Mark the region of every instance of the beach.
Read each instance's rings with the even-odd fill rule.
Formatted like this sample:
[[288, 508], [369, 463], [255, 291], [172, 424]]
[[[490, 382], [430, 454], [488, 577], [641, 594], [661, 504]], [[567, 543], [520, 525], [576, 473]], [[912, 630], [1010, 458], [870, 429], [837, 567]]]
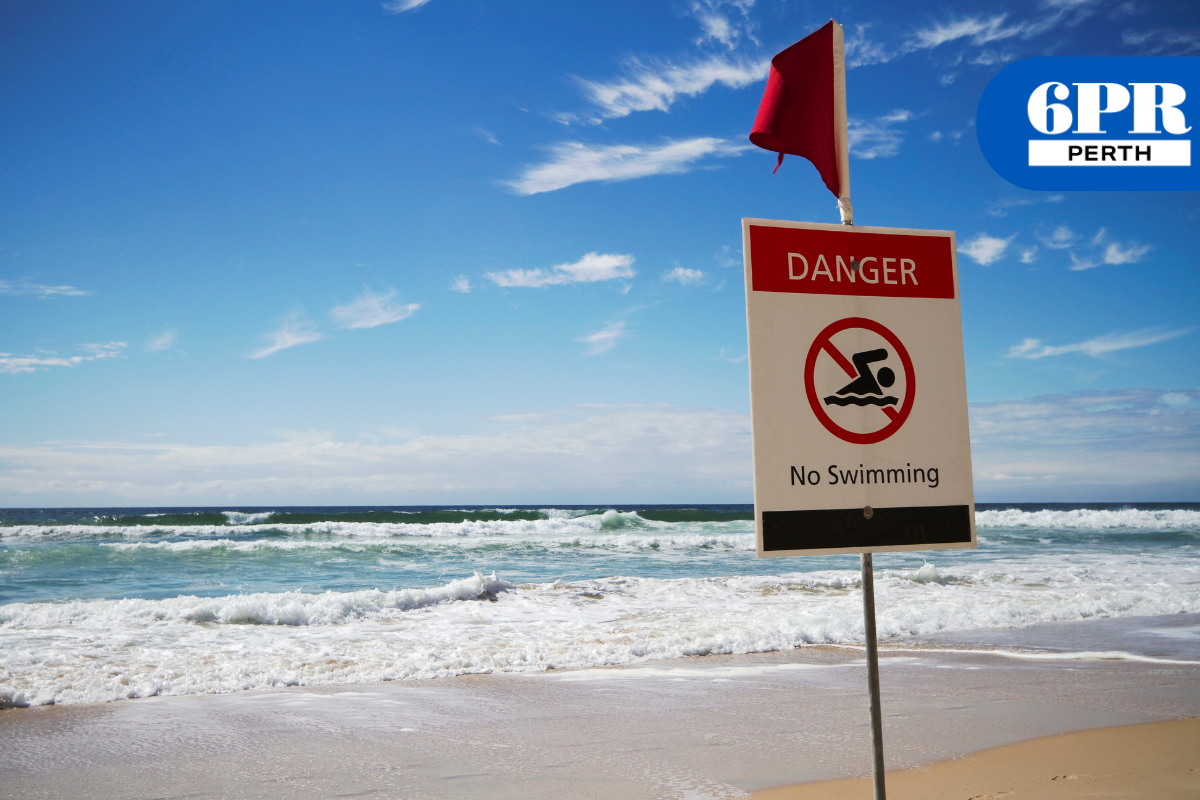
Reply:
[[[624, 667], [487, 675], [203, 696], [155, 698], [104, 704], [0, 711], [0, 746], [5, 797], [151, 798], [156, 797], [306, 798], [345, 796], [414, 798], [619, 797], [628, 798], [869, 797], [869, 742], [863, 653], [855, 647], [810, 646], [768, 653], [661, 660]], [[1096, 750], [1078, 730], [1105, 737], [1105, 747], [1136, 761], [1122, 767], [1119, 797], [1189, 797], [1199, 790], [1200, 744], [1196, 720], [1156, 727], [1152, 723], [1200, 717], [1200, 614], [1045, 624], [1016, 631], [913, 637], [881, 647], [886, 757], [893, 797], [981, 797], [1026, 786], [1056, 794], [1014, 796], [1077, 797], [1098, 779]], [[974, 794], [933, 793], [933, 787], [971, 786]], [[1026, 758], [1019, 742], [1067, 735], [1028, 745], [1040, 758]], [[1137, 762], [1134, 744], [1161, 760]], [[1048, 640], [1084, 649], [1047, 649]]]
[[[5, 798], [311, 797], [492, 798], [608, 797], [692, 800], [859, 792], [870, 769], [861, 587], [856, 556], [756, 559], [751, 506], [563, 507], [548, 508], [91, 509], [0, 512], [0, 784]], [[979, 549], [880, 555], [875, 574], [886, 764], [898, 787], [892, 797], [932, 793], [928, 780], [981, 799], [1019, 786], [1078, 792], [1101, 777], [1078, 735], [1109, 730], [1106, 748], [1132, 757], [1149, 730], [1200, 754], [1193, 718], [1200, 717], [1200, 505], [983, 506], [976, 511]], [[1166, 797], [1177, 782], [1190, 791], [1196, 775], [1165, 746], [1148, 750], [1169, 760], [1122, 765], [1124, 784]], [[994, 749], [1061, 735], [1058, 761], [1040, 761]]]

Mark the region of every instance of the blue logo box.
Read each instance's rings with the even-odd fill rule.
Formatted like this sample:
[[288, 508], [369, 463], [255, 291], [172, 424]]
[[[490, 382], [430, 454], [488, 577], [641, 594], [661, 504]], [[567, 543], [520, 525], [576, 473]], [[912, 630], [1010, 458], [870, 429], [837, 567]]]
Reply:
[[1200, 169], [1193, 144], [1193, 121], [1200, 122], [1200, 78], [1200, 57], [1035, 57], [1014, 62], [999, 73], [986, 88], [979, 105], [976, 122], [979, 143], [987, 161], [998, 174], [1015, 185], [1032, 190], [1200, 190]]

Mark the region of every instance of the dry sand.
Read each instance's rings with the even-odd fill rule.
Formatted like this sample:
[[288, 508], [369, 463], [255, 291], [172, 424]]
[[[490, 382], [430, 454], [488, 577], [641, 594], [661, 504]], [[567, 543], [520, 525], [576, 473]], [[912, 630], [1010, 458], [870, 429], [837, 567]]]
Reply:
[[[961, 758], [887, 774], [887, 795], [890, 800], [1044, 800], [1082, 800], [1096, 798], [1121, 798], [1153, 800], [1194, 800], [1200, 797], [1200, 719], [1189, 719], [1098, 729], [1035, 739], [985, 750]], [[869, 777], [811, 783], [754, 792], [752, 800], [870, 800], [873, 795]]]

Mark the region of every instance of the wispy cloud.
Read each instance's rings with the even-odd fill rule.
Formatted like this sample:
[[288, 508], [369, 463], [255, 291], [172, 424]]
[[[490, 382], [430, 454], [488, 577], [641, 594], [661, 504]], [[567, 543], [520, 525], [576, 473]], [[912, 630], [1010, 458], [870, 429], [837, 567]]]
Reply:
[[586, 283], [631, 278], [635, 274], [632, 268], [634, 256], [626, 254], [601, 254], [591, 252], [586, 254], [577, 262], [558, 265], [547, 271], [540, 268], [529, 270], [515, 269], [502, 272], [486, 272], [485, 276], [500, 287], [527, 287], [532, 288], [575, 283]]
[[1110, 243], [1105, 247], [1103, 259], [1106, 264], [1118, 265], [1138, 262], [1154, 248], [1150, 245], [1131, 245], [1124, 249], [1117, 243]]
[[634, 112], [656, 110], [666, 112], [681, 97], [696, 97], [718, 84], [737, 89], [765, 79], [769, 68], [769, 59], [751, 60], [714, 56], [685, 64], [662, 63], [647, 65], [635, 59], [626, 63], [628, 77], [607, 81], [577, 80], [586, 98], [599, 109], [597, 116], [581, 118], [571, 114], [555, 115], [556, 120], [566, 123], [581, 121], [595, 124], [607, 119], [624, 117]]
[[848, 138], [850, 153], [855, 157], [864, 159], [885, 158], [895, 156], [903, 139], [902, 132], [894, 126], [912, 119], [912, 111], [898, 109], [889, 114], [878, 117], [870, 121], [855, 119], [848, 120]]
[[1103, 392], [1087, 392], [970, 404], [972, 451], [977, 499], [990, 501], [1105, 500], [1121, 498], [1194, 496], [1200, 486], [1200, 390], [1166, 391], [1134, 388]]
[[1069, 254], [1071, 261], [1071, 266], [1068, 268], [1072, 271], [1084, 271], [1099, 266], [1100, 262], [1091, 258], [1081, 258], [1073, 252]]
[[1122, 42], [1127, 46], [1135, 48], [1140, 55], [1149, 56], [1186, 56], [1200, 51], [1200, 31], [1179, 31], [1167, 29], [1157, 29], [1141, 32], [1126, 30], [1122, 35]]
[[1039, 249], [1036, 245], [1029, 248], [1023, 249], [1020, 256], [1020, 262], [1026, 264], [1033, 263], [1036, 259]]
[[1026, 197], [1016, 198], [1004, 198], [988, 203], [988, 213], [993, 216], [1000, 217], [1005, 217], [1011, 209], [1042, 203], [1058, 203], [1064, 200], [1064, 195], [1058, 194], [1043, 197], [1039, 196], [1035, 198]]
[[171, 349], [175, 343], [179, 335], [179, 331], [172, 329], [168, 329], [152, 337], [145, 346], [145, 350], [149, 352], [159, 352]]
[[706, 274], [702, 271], [677, 266], [671, 270], [662, 273], [661, 277], [664, 282], [676, 282], [685, 286], [699, 283], [704, 280]]
[[417, 303], [403, 304], [391, 302], [397, 293], [394, 289], [386, 294], [375, 294], [365, 289], [363, 295], [353, 302], [334, 307], [329, 314], [340, 329], [368, 329], [402, 320], [410, 316], [421, 307]]
[[852, 25], [853, 31], [846, 34], [844, 44], [846, 63], [846, 67], [850, 69], [880, 63], [886, 63], [898, 55], [895, 50], [887, 48], [878, 42], [868, 39], [867, 31], [870, 25]]
[[463, 275], [458, 275], [453, 281], [450, 288], [453, 291], [466, 294], [470, 292], [473, 287], [469, 279]]
[[1177, 338], [1191, 332], [1194, 328], [1167, 330], [1160, 328], [1153, 328], [1125, 333], [1114, 333], [1077, 343], [1058, 346], [1046, 345], [1040, 339], [1026, 338], [1021, 344], [1012, 346], [1005, 357], [1012, 358], [1021, 358], [1035, 360], [1047, 357], [1078, 353], [1094, 357], [1098, 357], [1110, 353], [1152, 345]]
[[1053, 249], [1065, 249], [1070, 247], [1077, 243], [1078, 239], [1077, 234], [1065, 225], [1059, 225], [1049, 235], [1038, 235], [1039, 240], [1046, 246]]
[[550, 148], [552, 159], [546, 163], [526, 168], [519, 177], [507, 184], [517, 195], [529, 195], [561, 189], [579, 183], [594, 181], [616, 182], [661, 174], [681, 174], [695, 168], [696, 162], [708, 156], [722, 157], [740, 155], [748, 146], [713, 137], [702, 137], [683, 141], [672, 141], [656, 146], [615, 145], [609, 146], [596, 146], [575, 142], [561, 143]]
[[388, 0], [381, 4], [386, 13], [393, 14], [398, 14], [415, 9], [424, 5], [431, 0]]
[[262, 359], [282, 350], [301, 345], [318, 341], [325, 338], [303, 314], [295, 313], [284, 319], [278, 329], [264, 336], [269, 343], [247, 357], [251, 359]]
[[758, 43], [753, 34], [755, 25], [749, 18], [749, 11], [755, 4], [756, 0], [692, 0], [690, 11], [700, 24], [702, 29], [702, 35], [695, 43], [717, 42], [731, 50], [737, 47], [742, 38]]
[[[886, 62], [905, 54], [932, 49], [956, 42], [978, 47], [1000, 42], [1031, 39], [1062, 24], [1073, 25], [1087, 17], [1101, 0], [1044, 0], [1041, 5], [1042, 13], [1024, 21], [1011, 20], [1007, 13], [951, 18], [917, 30], [904, 41], [891, 45], [867, 39], [867, 26], [856, 26], [846, 39], [847, 66], [851, 68]], [[992, 65], [1009, 61], [1020, 56], [1016, 53], [992, 48], [979, 53], [968, 62], [977, 65]], [[942, 85], [953, 83], [955, 73], [942, 76]]]
[[75, 367], [88, 362], [121, 356], [128, 347], [127, 342], [114, 342], [80, 345], [77, 349], [82, 350], [83, 354], [68, 356], [59, 356], [52, 352], [37, 355], [19, 356], [9, 353], [0, 352], [0, 373], [14, 374], [32, 372], [45, 368], [57, 366], [64, 367]]
[[[1089, 242], [1093, 256], [1079, 257], [1073, 250], [1070, 254], [1071, 262], [1070, 271], [1081, 271], [1094, 268], [1103, 264], [1118, 265], [1137, 263], [1153, 250], [1153, 246], [1132, 242], [1124, 246], [1119, 243], [1109, 241], [1107, 228], [1101, 227]], [[1070, 239], [1074, 243], [1074, 234]]]
[[482, 128], [475, 128], [474, 133], [482, 138], [490, 144], [501, 145], [501, 143], [498, 139], [492, 132]]
[[608, 324], [598, 332], [576, 339], [589, 345], [588, 355], [596, 355], [604, 353], [612, 349], [620, 340], [626, 336], [626, 321], [619, 321]]
[[44, 298], [63, 296], [85, 296], [91, 293], [87, 291], [70, 285], [49, 285], [35, 283], [22, 279], [15, 281], [0, 280], [0, 295], [19, 296], [23, 295]]
[[1001, 238], [990, 236], [985, 233], [981, 233], [957, 249], [982, 265], [987, 266], [1001, 259], [1009, 245], [1015, 239], [1015, 234], [1007, 238]]
[[740, 254], [736, 255], [730, 245], [723, 245], [719, 251], [714, 254], [714, 259], [720, 267], [730, 268], [738, 266], [742, 264], [742, 260], [739, 256]]
[[254, 504], [268, 497], [283, 504], [344, 503], [421, 503], [458, 504], [488, 497], [516, 503], [547, 504], [565, 496], [596, 504], [614, 496], [641, 503], [701, 497], [717, 502], [746, 502], [752, 498], [749, 415], [741, 412], [683, 408], [667, 405], [591, 405], [474, 421], [466, 433], [427, 435], [401, 430], [379, 430], [376, 436], [342, 439], [323, 432], [234, 445], [133, 441], [59, 441], [27, 446], [0, 445], [0, 504], [7, 506], [51, 505], [212, 505], [229, 502]]

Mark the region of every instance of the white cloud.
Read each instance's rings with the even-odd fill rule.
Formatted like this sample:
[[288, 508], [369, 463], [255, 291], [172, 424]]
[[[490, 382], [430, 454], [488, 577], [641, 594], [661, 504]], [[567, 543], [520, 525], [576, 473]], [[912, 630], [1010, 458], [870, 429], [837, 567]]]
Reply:
[[482, 138], [489, 143], [496, 145], [501, 145], [501, 143], [493, 133], [483, 128], [475, 128], [474, 133]]
[[7, 295], [14, 296], [27, 295], [43, 298], [59, 296], [85, 296], [91, 293], [87, 291], [70, 285], [55, 285], [37, 284], [24, 279], [15, 281], [0, 280], [0, 295]]
[[1126, 389], [1109, 392], [1085, 392], [970, 405], [972, 453], [977, 501], [987, 501], [1108, 500], [1118, 497], [1129, 500], [1165, 499], [1195, 495], [1200, 489], [1200, 403], [1176, 403], [1174, 395], [1200, 399], [1200, 391], [1173, 392], [1145, 389]]
[[0, 503], [7, 506], [170, 505], [264, 504], [497, 503], [610, 502], [614, 496], [633, 502], [749, 502], [752, 492], [749, 414], [661, 405], [588, 406], [481, 421], [473, 432], [450, 435], [413, 435], [335, 438], [331, 434], [291, 437], [283, 441], [228, 445], [202, 445], [114, 441], [54, 442], [31, 446], [0, 446]]
[[1022, 250], [1020, 257], [1020, 262], [1026, 264], [1034, 263], [1039, 249], [1036, 245]]
[[[1033, 197], [1011, 198], [1003, 198], [989, 204], [988, 213], [998, 217], [1005, 217], [1010, 209], [1031, 205], [1042, 202], [1051, 203], [1057, 203], [1063, 200], [1063, 195], [1052, 195], [1044, 197], [1040, 196]], [[1070, 233], [1068, 228], [1063, 227], [1059, 229]], [[1070, 234], [1069, 238], [1073, 238], [1074, 234]]]
[[145, 349], [150, 352], [159, 352], [171, 349], [177, 339], [179, 333], [177, 330], [169, 329], [152, 337], [146, 345]]
[[[1094, 268], [1102, 264], [1119, 265], [1139, 262], [1143, 258], [1152, 250], [1153, 246], [1134, 243], [1124, 246], [1118, 243], [1108, 241], [1108, 231], [1106, 227], [1101, 227], [1088, 243], [1093, 248], [1103, 248], [1103, 250], [1090, 257], [1080, 257], [1073, 250], [1070, 254], [1071, 262], [1070, 271], [1080, 271]], [[1055, 232], [1066, 231], [1060, 238], [1065, 244], [1051, 245], [1049, 246], [1065, 247], [1075, 243], [1075, 235], [1063, 226]]]
[[[700, 24], [703, 34], [695, 43], [703, 44], [713, 40], [732, 50], [737, 46], [740, 39], [744, 37], [754, 42], [758, 42], [753, 35], [754, 24], [749, 20], [748, 12], [754, 5], [756, 0], [693, 0], [690, 11]], [[740, 14], [740, 18], [731, 15], [725, 8], [731, 9], [736, 14]]]
[[381, 4], [385, 11], [390, 14], [397, 14], [412, 10], [422, 6], [431, 0], [388, 0]]
[[485, 276], [499, 286], [538, 288], [544, 286], [595, 282], [631, 278], [635, 274], [632, 268], [634, 256], [626, 254], [599, 254], [591, 251], [574, 263], [557, 265], [547, 272], [539, 268], [531, 270], [514, 269], [501, 272], [486, 272]]
[[126, 342], [113, 342], [81, 345], [77, 348], [86, 354], [61, 357], [54, 353], [43, 353], [39, 355], [19, 356], [9, 353], [0, 352], [0, 373], [14, 374], [32, 372], [43, 368], [55, 366], [68, 367], [75, 367], [88, 362], [122, 356], [128, 346]]
[[944, 138], [943, 134], [939, 131], [935, 131], [929, 135], [929, 140], [936, 142], [940, 141]]
[[1077, 234], [1065, 225], [1060, 225], [1053, 230], [1048, 236], [1039, 235], [1039, 239], [1048, 247], [1055, 249], [1063, 249], [1068, 248], [1075, 244], [1077, 240]]
[[720, 267], [730, 268], [740, 266], [743, 262], [741, 257], [734, 255], [732, 248], [728, 245], [723, 245], [719, 251], [714, 254], [714, 258]]
[[[605, 119], [620, 118], [637, 111], [657, 110], [665, 112], [681, 97], [694, 97], [705, 92], [718, 83], [735, 90], [765, 79], [769, 68], [769, 59], [753, 61], [743, 59], [735, 60], [715, 56], [683, 65], [664, 63], [648, 66], [635, 59], [627, 63], [630, 77], [607, 82], [578, 80], [586, 98], [600, 109], [599, 117], [588, 121], [595, 123]], [[566, 122], [575, 118], [571, 115], [559, 115], [558, 120]]]
[[1138, 262], [1154, 248], [1149, 245], [1131, 245], [1123, 250], [1118, 243], [1109, 243], [1104, 252], [1104, 263], [1114, 265], [1118, 265]]
[[949, 73], [941, 76], [939, 79], [940, 85], [947, 86], [953, 84], [957, 77], [957, 73]]
[[1070, 252], [1071, 263], [1070, 271], [1081, 271], [1093, 268], [1099, 265], [1099, 262], [1093, 259], [1080, 259], [1074, 252]]
[[1015, 60], [1018, 56], [1013, 53], [1002, 53], [998, 51], [989, 50], [985, 50], [969, 61], [970, 64], [980, 66], [991, 66], [1006, 63]]
[[664, 282], [677, 282], [685, 286], [698, 283], [705, 278], [705, 273], [699, 270], [696, 270], [677, 266], [673, 269], [663, 273], [661, 277]]
[[992, 264], [1002, 258], [1007, 248], [1014, 238], [1015, 234], [1005, 239], [994, 237], [984, 233], [980, 233], [972, 240], [959, 247], [958, 251], [967, 255], [978, 263], [985, 266]]
[[1109, 334], [1078, 343], [1056, 346], [1045, 345], [1040, 339], [1026, 338], [1021, 344], [1012, 346], [1005, 357], [1011, 358], [1021, 358], [1033, 360], [1054, 356], [1076, 353], [1097, 357], [1114, 352], [1152, 345], [1177, 338], [1191, 332], [1194, 328], [1167, 330], [1160, 328], [1154, 328], [1125, 333], [1117, 333]]
[[902, 133], [893, 126], [907, 121], [912, 118], [912, 112], [898, 108], [889, 114], [878, 117], [871, 121], [852, 119], [848, 120], [848, 141], [851, 154], [859, 158], [866, 159], [883, 158], [895, 156], [902, 141]]
[[880, 63], [886, 63], [898, 54], [894, 51], [889, 50], [877, 42], [869, 40], [866, 35], [869, 25], [853, 25], [853, 32], [845, 36], [844, 45], [846, 64], [848, 69]]
[[454, 291], [466, 294], [470, 292], [472, 288], [470, 280], [466, 276], [460, 275], [453, 280], [450, 289]]
[[381, 296], [365, 289], [363, 295], [353, 302], [335, 307], [329, 313], [339, 328], [348, 329], [368, 329], [402, 320], [410, 316], [421, 307], [417, 304], [402, 304], [391, 302], [396, 294], [395, 289]]
[[517, 179], [507, 183], [518, 195], [529, 195], [561, 189], [579, 183], [593, 181], [615, 182], [662, 174], [678, 174], [687, 172], [695, 167], [695, 162], [707, 156], [721, 157], [739, 155], [750, 146], [711, 137], [703, 137], [682, 141], [670, 141], [660, 146], [638, 146], [630, 145], [592, 146], [576, 142], [561, 143], [550, 148], [553, 158], [546, 163], [528, 167]]
[[1186, 56], [1200, 51], [1200, 32], [1189, 32], [1166, 29], [1159, 29], [1150, 31], [1138, 32], [1129, 29], [1121, 34], [1124, 45], [1138, 48], [1139, 54], [1146, 56]]
[[936, 23], [932, 27], [917, 31], [913, 40], [909, 43], [908, 48], [913, 50], [934, 48], [951, 41], [968, 38], [975, 44], [979, 45], [1020, 35], [1024, 26], [1004, 26], [1007, 14], [1000, 14], [986, 19], [976, 16], [953, 21], [944, 24]]
[[589, 344], [589, 355], [597, 355], [611, 350], [620, 340], [626, 336], [626, 324], [623, 320], [609, 324], [601, 330], [587, 336], [581, 337], [576, 340]]
[[252, 359], [262, 359], [282, 350], [296, 346], [318, 341], [326, 338], [301, 314], [297, 313], [285, 318], [278, 329], [264, 336], [270, 343], [246, 357]]

